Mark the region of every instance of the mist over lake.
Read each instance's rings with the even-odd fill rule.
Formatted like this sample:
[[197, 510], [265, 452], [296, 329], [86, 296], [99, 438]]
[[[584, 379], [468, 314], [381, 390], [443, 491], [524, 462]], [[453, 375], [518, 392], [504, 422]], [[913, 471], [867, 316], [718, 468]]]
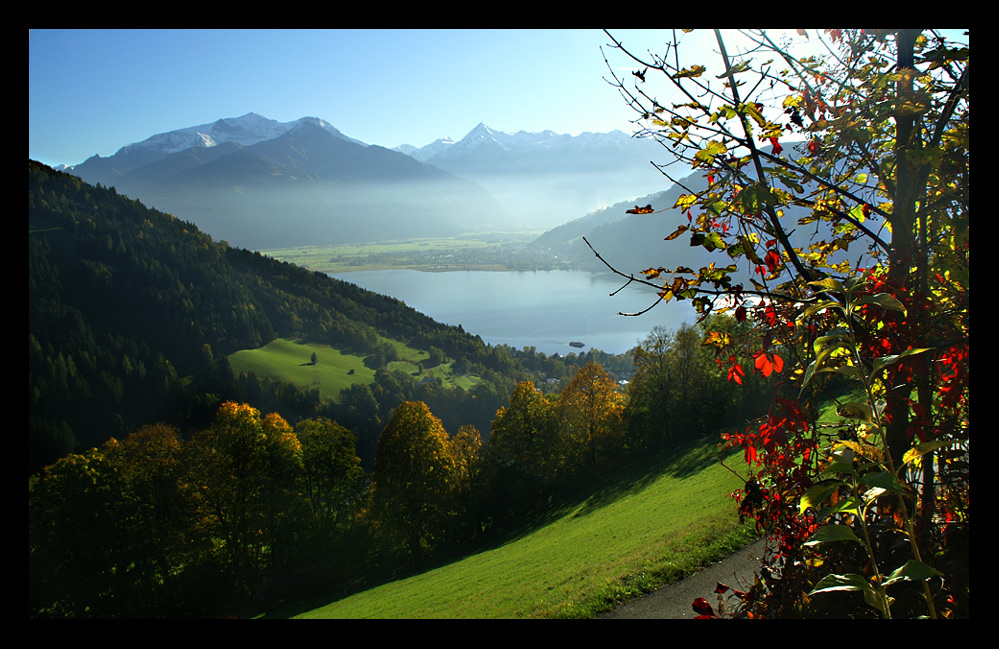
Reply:
[[[634, 313], [645, 309], [657, 299], [653, 288], [633, 284], [613, 296], [609, 296], [627, 281], [612, 274], [581, 271], [531, 271], [513, 272], [469, 271], [427, 272], [412, 270], [380, 270], [337, 273], [330, 275], [369, 290], [400, 299], [409, 306], [443, 323], [462, 326], [465, 331], [480, 336], [488, 344], [506, 344], [518, 349], [531, 345], [545, 354], [567, 354], [596, 348], [612, 354], [623, 353], [637, 345], [656, 325], [676, 330], [683, 322], [694, 323], [697, 315], [688, 302], [660, 304], [644, 315], [635, 317], [623, 316], [618, 312]], [[569, 346], [571, 340], [584, 343], [582, 350]]]

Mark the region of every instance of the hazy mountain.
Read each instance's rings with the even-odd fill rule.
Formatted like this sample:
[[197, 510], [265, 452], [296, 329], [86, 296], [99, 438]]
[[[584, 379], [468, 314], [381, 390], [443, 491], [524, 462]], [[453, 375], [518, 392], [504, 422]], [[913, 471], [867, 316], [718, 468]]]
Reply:
[[475, 183], [395, 151], [353, 140], [319, 118], [304, 118], [283, 124], [252, 114], [162, 134], [125, 147], [109, 158], [93, 157], [68, 171], [88, 182], [102, 184], [194, 224], [217, 239], [251, 249], [394, 239], [417, 236], [445, 236], [471, 231], [511, 228], [509, 219], [495, 198]]
[[[650, 194], [601, 209], [549, 230], [530, 244], [531, 248], [538, 249], [593, 270], [604, 270], [606, 267], [583, 240], [583, 236], [605, 261], [621, 272], [638, 275], [644, 269], [662, 266], [668, 268], [686, 266], [696, 269], [714, 262], [723, 266], [731, 263], [730, 258], [718, 251], [708, 252], [700, 245], [690, 246], [690, 235], [684, 234], [671, 241], [663, 240], [687, 221], [685, 215], [673, 207], [681, 195], [706, 190], [707, 184], [704, 170], [692, 172], [667, 190]], [[801, 207], [784, 207], [782, 220], [793, 246], [807, 247], [816, 227], [799, 227], [798, 221], [809, 213]], [[743, 257], [738, 264], [741, 271], [735, 275], [742, 281], [747, 281], [750, 273], [747, 261]], [[653, 214], [628, 214], [627, 210], [633, 207], [651, 205]], [[847, 257], [842, 252], [834, 255], [833, 260], [841, 261]], [[746, 171], [753, 176], [752, 168]]]
[[[679, 196], [687, 192], [678, 185], [667, 190], [625, 201], [592, 212], [582, 217], [547, 231], [530, 244], [531, 248], [542, 249], [561, 258], [594, 270], [607, 269], [581, 238], [585, 237], [606, 261], [622, 272], [637, 273], [649, 267], [691, 265], [703, 260], [705, 252], [702, 248], [689, 248], [685, 243], [665, 242], [664, 238], [674, 231], [683, 217], [675, 210], [649, 214], [628, 214], [627, 210], [637, 205], [651, 205], [655, 211], [671, 208]], [[682, 181], [688, 187], [703, 189], [704, 180], [695, 175]]]
[[668, 157], [660, 145], [651, 140], [630, 137], [621, 131], [605, 133], [584, 133], [574, 136], [547, 131], [535, 133], [520, 132], [509, 134], [494, 130], [481, 123], [460, 140], [441, 138], [421, 148], [405, 145], [396, 149], [417, 159], [474, 181], [494, 195], [520, 226], [532, 229], [548, 229], [605, 206], [668, 187], [670, 182], [649, 163]]

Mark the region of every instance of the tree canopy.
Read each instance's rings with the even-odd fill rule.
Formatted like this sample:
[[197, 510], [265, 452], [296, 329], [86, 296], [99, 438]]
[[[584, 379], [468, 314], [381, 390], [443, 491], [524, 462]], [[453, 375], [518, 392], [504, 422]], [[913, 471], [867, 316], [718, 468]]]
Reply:
[[[742, 507], [770, 536], [787, 588], [803, 587], [824, 603], [841, 590], [862, 591], [866, 603], [879, 615], [961, 615], [962, 573], [946, 572], [946, 559], [958, 561], [963, 550], [944, 542], [967, 534], [968, 457], [970, 48], [947, 40], [934, 30], [803, 30], [780, 39], [766, 30], [738, 32], [745, 49], [731, 51], [732, 33], [712, 32], [717, 64], [683, 47], [688, 30], [673, 30], [663, 53], [635, 53], [610, 33], [612, 52], [632, 67], [632, 76], [619, 75], [608, 60], [611, 80], [637, 114], [639, 134], [659, 139], [672, 157], [705, 177], [703, 189], [689, 189], [672, 205], [647, 207], [647, 219], [677, 214], [683, 219], [666, 241], [702, 247], [720, 258], [701, 269], [653, 267], [636, 279], [656, 288], [657, 303], [690, 299], [700, 313], [727, 310], [738, 320], [758, 324], [753, 340], [709, 333], [706, 341], [729, 368], [729, 379], [740, 382], [749, 370], [784, 377], [784, 392], [761, 422], [728, 438], [751, 463]], [[837, 424], [823, 429], [815, 424], [814, 404], [844, 382], [855, 390], [842, 402]], [[776, 580], [755, 595], [750, 612], [777, 616], [792, 613]], [[806, 39], [820, 48], [818, 54], [794, 57], [791, 46]], [[917, 601], [902, 596], [914, 585]], [[857, 462], [838, 461], [848, 451]]]

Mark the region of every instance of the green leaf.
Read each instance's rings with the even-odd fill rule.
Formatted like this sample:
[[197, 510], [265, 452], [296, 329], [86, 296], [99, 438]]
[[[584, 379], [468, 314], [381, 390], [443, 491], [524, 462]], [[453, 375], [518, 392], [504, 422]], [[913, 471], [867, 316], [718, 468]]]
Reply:
[[849, 526], [837, 524], [830, 524], [818, 529], [803, 545], [807, 546], [828, 542], [849, 541], [860, 543], [860, 540]]
[[702, 244], [706, 250], [711, 251], [725, 248], [724, 242], [718, 232], [709, 232], [706, 236], [705, 240]]
[[736, 197], [736, 201], [740, 204], [744, 213], [749, 214], [757, 214], [763, 211], [767, 207], [775, 205], [777, 202], [768, 186], [757, 183], [743, 188]]
[[861, 591], [867, 604], [887, 615], [888, 606], [892, 600], [886, 596], [861, 575], [851, 573], [842, 575], [830, 574], [820, 580], [809, 594], [811, 596], [815, 594], [836, 591]]
[[889, 575], [885, 582], [885, 587], [897, 581], [906, 580], [920, 581], [935, 576], [939, 576], [943, 574], [930, 566], [914, 559], [910, 559], [902, 566], [898, 568]]
[[891, 492], [904, 494], [908, 492], [892, 472], [884, 471], [865, 475], [861, 481], [866, 485], [872, 487], [880, 488]]
[[735, 74], [742, 72], [750, 68], [750, 61], [743, 61], [731, 67], [725, 72], [722, 74], [715, 77], [719, 79], [730, 77]]
[[896, 298], [888, 294], [883, 293], [870, 296], [865, 296], [860, 298], [855, 301], [854, 306], [869, 304], [873, 304], [889, 310], [897, 311], [906, 314], [906, 310], [903, 304]]
[[846, 343], [849, 343], [849, 336], [845, 333], [840, 333], [834, 332], [818, 338], [813, 342], [813, 350], [818, 355], [823, 349], [832, 344], [836, 347], [843, 347], [848, 348]]
[[872, 364], [872, 370], [870, 375], [872, 379], [877, 376], [880, 371], [889, 366], [908, 356], [930, 351], [930, 348], [913, 348], [905, 351], [899, 354], [886, 356], [875, 359]]
[[684, 194], [678, 197], [673, 207], [683, 212], [687, 211], [689, 208], [697, 202], [698, 198], [697, 194]]
[[821, 291], [827, 291], [840, 293], [844, 291], [844, 287], [841, 282], [833, 278], [823, 278], [825, 279], [809, 282], [809, 285], [814, 286]]
[[808, 489], [801, 497], [799, 501], [799, 514], [804, 514], [809, 507], [818, 509], [818, 505], [832, 494], [837, 491], [839, 487], [846, 484], [839, 480], [830, 482], [821, 482]]
[[833, 300], [825, 300], [809, 306], [802, 312], [798, 319], [799, 321], [803, 321], [812, 315], [820, 311], [831, 308], [843, 311], [842, 306], [837, 302]]
[[[860, 504], [855, 498], [851, 497], [839, 501], [833, 505], [822, 509], [818, 514], [822, 520], [836, 514], [847, 514], [857, 516], [861, 516]], [[852, 471], [852, 466], [846, 466], [846, 472]]]
[[863, 576], [850, 573], [841, 575], [833, 574], [827, 575], [819, 581], [809, 594], [810, 596], [818, 593], [834, 591], [874, 591], [873, 587]]
[[[758, 126], [763, 126], [766, 124], [766, 120], [762, 114], [758, 106], [754, 103], [751, 102], [741, 105], [746, 114], [752, 118], [756, 122]], [[734, 73], [740, 71], [733, 68], [724, 76], [729, 76]]]
[[856, 419], [873, 424], [873, 410], [869, 404], [861, 402], [852, 402], [841, 405], [837, 409], [837, 414], [845, 418]]
[[826, 368], [821, 371], [833, 372], [855, 380], [862, 380], [863, 376], [862, 372], [857, 366], [849, 365], [843, 365], [833, 368]]

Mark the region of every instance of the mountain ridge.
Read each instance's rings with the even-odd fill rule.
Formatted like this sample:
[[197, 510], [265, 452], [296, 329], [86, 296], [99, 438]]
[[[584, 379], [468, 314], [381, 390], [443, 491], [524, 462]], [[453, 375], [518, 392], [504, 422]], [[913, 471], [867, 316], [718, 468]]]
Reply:
[[474, 182], [387, 148], [367, 144], [348, 137], [321, 118], [308, 117], [283, 124], [251, 113], [239, 118], [221, 119], [213, 123], [159, 134], [120, 149], [108, 159], [97, 156], [65, 170], [89, 183], [108, 186], [194, 224], [215, 238], [250, 249], [363, 242], [419, 236], [450, 236], [489, 229], [509, 229], [509, 217], [494, 197]]
[[619, 130], [603, 133], [585, 132], [575, 136], [552, 131], [504, 133], [481, 122], [459, 140], [442, 137], [421, 148], [403, 144], [395, 150], [464, 178], [469, 178], [488, 190], [522, 226], [532, 229], [551, 229], [602, 207], [667, 188], [670, 183], [649, 163], [662, 155], [661, 145], [652, 139], [632, 137]]

